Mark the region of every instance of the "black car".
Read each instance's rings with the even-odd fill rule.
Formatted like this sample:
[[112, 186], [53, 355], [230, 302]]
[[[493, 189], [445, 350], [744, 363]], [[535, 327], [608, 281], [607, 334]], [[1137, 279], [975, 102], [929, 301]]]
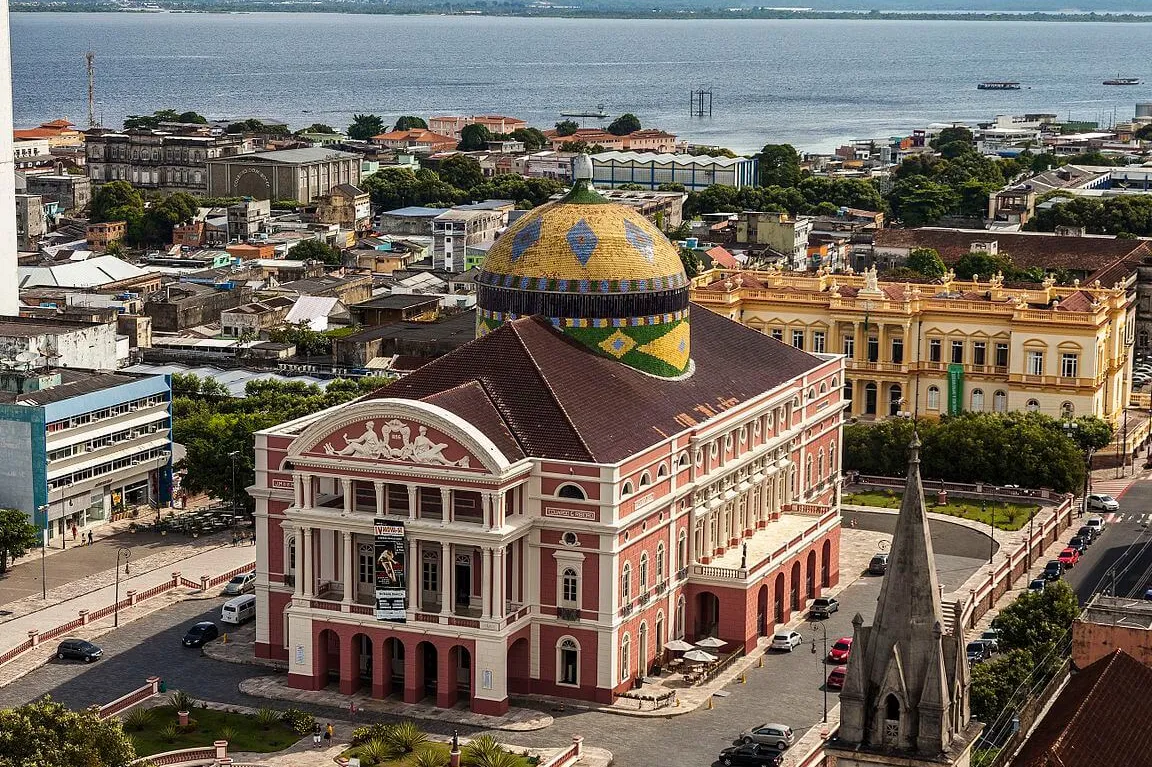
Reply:
[[873, 556], [870, 562], [867, 570], [869, 574], [878, 575], [885, 575], [887, 570], [889, 554], [885, 553], [880, 553]]
[[766, 745], [754, 743], [749, 743], [727, 748], [720, 753], [719, 762], [727, 767], [739, 765], [750, 765], [756, 767], [777, 767], [783, 763], [783, 756], [781, 751]]
[[975, 665], [983, 662], [991, 657], [991, 650], [988, 645], [983, 641], [976, 640], [968, 643], [966, 649], [966, 653], [969, 664]]
[[838, 611], [839, 606], [838, 601], [834, 598], [818, 598], [814, 600], [810, 609], [810, 616], [813, 618], [828, 618], [833, 613]]
[[1065, 571], [1065, 567], [1063, 563], [1058, 560], [1050, 560], [1046, 565], [1042, 574], [1043, 578], [1048, 581], [1053, 581], [1061, 578]]
[[56, 656], [59, 660], [70, 659], [76, 659], [89, 663], [100, 658], [102, 654], [102, 649], [94, 644], [83, 639], [66, 639], [58, 645]]
[[1079, 528], [1076, 533], [1076, 536], [1079, 537], [1087, 543], [1087, 545], [1091, 545], [1096, 538], [1097, 532], [1094, 528], [1085, 525]]
[[191, 627], [184, 636], [182, 642], [184, 646], [191, 647], [198, 647], [218, 637], [219, 633], [217, 626], [212, 621], [203, 621], [197, 623]]
[[1088, 545], [1088, 540], [1079, 536], [1075, 536], [1068, 542], [1068, 547], [1075, 549], [1082, 555], [1086, 552]]

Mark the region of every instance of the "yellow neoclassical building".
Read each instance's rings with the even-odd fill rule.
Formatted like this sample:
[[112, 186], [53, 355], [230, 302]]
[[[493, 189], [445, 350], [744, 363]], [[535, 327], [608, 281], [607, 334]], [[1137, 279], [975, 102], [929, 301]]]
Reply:
[[911, 412], [923, 418], [964, 411], [1034, 410], [1056, 417], [1096, 415], [1118, 425], [1129, 399], [1134, 321], [1134, 277], [1112, 286], [1005, 285], [1002, 278], [959, 280], [950, 272], [934, 284], [878, 281], [875, 271], [852, 274], [711, 270], [694, 278], [690, 297], [698, 304], [806, 351], [846, 355], [845, 399], [851, 399], [850, 414], [867, 421]]

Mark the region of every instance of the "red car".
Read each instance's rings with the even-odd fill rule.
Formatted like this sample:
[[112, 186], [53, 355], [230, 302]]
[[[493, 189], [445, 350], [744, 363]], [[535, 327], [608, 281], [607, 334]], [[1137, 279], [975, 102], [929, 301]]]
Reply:
[[850, 654], [853, 641], [851, 637], [842, 637], [835, 642], [828, 654], [828, 660], [840, 664], [847, 663]]
[[829, 689], [842, 689], [846, 678], [847, 669], [847, 665], [837, 665], [829, 674], [826, 684]]
[[1080, 557], [1079, 551], [1070, 547], [1062, 550], [1057, 559], [1067, 568], [1073, 567], [1078, 561]]

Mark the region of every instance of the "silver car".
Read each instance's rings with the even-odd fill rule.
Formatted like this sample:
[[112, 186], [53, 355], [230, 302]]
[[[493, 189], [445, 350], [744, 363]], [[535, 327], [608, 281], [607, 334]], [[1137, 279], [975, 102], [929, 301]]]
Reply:
[[235, 576], [225, 585], [223, 592], [226, 595], [238, 595], [254, 591], [255, 585], [256, 573], [253, 571], [245, 573], [242, 573]]
[[774, 723], [766, 723], [741, 733], [740, 740], [744, 743], [757, 743], [770, 746], [781, 751], [785, 750], [794, 743], [795, 737], [793, 731], [786, 725]]

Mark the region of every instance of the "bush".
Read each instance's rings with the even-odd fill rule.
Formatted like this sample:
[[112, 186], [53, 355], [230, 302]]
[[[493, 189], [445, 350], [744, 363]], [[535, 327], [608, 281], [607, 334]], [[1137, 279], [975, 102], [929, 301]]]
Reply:
[[151, 709], [139, 708], [134, 708], [122, 717], [123, 725], [126, 730], [138, 732], [143, 730], [151, 724], [153, 719], [153, 712]]
[[358, 750], [362, 765], [370, 766], [385, 762], [392, 758], [394, 751], [388, 742], [381, 738], [374, 738], [361, 745]]
[[447, 767], [450, 762], [449, 756], [439, 749], [424, 746], [416, 751], [414, 760], [411, 761], [412, 767]]
[[312, 714], [291, 708], [286, 710], [282, 714], [282, 719], [297, 735], [304, 736], [312, 733], [316, 724], [316, 719]]
[[386, 736], [393, 725], [388, 723], [379, 722], [355, 728], [352, 733], [351, 738], [351, 744], [353, 747], [362, 745], [371, 740], [377, 739], [386, 740]]
[[188, 711], [192, 709], [195, 703], [189, 694], [181, 690], [176, 690], [170, 695], [169, 700], [170, 704], [174, 707], [176, 711]]
[[216, 739], [232, 742], [236, 739], [239, 733], [235, 727], [229, 725], [225, 725], [217, 730], [216, 735]]
[[428, 742], [428, 735], [417, 725], [411, 721], [405, 721], [396, 724], [389, 728], [384, 738], [398, 756], [414, 752], [418, 748]]
[[280, 722], [284, 715], [281, 711], [272, 708], [262, 707], [254, 714], [254, 719], [261, 729], [267, 731]]
[[516, 767], [519, 762], [519, 757], [505, 750], [499, 741], [491, 735], [485, 734], [474, 739], [463, 749], [462, 762], [466, 767]]
[[180, 728], [174, 723], [167, 725], [161, 729], [159, 733], [160, 737], [168, 743], [174, 743], [180, 734]]

